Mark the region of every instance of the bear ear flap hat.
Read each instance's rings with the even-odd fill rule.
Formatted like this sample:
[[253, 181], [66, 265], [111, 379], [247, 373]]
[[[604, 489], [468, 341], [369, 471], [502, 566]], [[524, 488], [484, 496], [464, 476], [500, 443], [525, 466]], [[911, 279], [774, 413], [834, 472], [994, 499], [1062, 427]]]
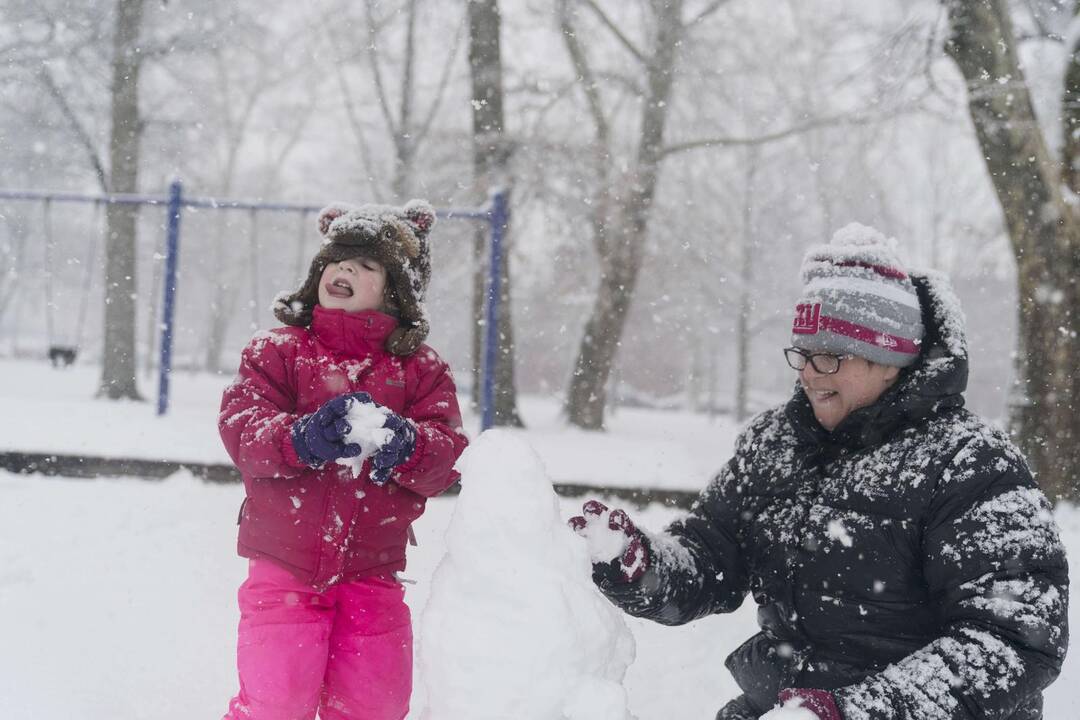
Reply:
[[431, 274], [429, 236], [436, 219], [435, 211], [427, 201], [413, 199], [403, 206], [332, 204], [322, 209], [317, 217], [317, 227], [322, 238], [322, 247], [313, 259], [306, 279], [296, 291], [279, 294], [274, 303], [275, 316], [284, 324], [302, 326], [310, 324], [313, 310], [318, 302], [318, 283], [324, 268], [331, 263], [358, 256], [370, 257], [383, 265], [387, 273], [387, 287], [383, 310], [397, 318], [398, 325], [387, 338], [385, 348], [394, 355], [407, 355], [419, 348], [426, 338], [430, 328], [424, 301]]

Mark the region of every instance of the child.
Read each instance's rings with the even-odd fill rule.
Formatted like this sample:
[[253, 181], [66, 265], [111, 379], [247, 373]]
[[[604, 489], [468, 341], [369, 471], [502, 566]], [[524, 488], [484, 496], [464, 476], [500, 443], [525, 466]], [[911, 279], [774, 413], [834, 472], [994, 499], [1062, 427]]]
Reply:
[[[333, 205], [322, 210], [317, 223], [324, 240], [300, 289], [275, 301], [275, 316], [288, 326], [257, 334], [243, 351], [238, 377], [223, 395], [218, 425], [225, 446], [244, 478], [246, 497], [240, 511], [238, 551], [249, 560], [249, 574], [238, 593], [241, 615], [238, 646], [239, 694], [231, 700], [226, 720], [311, 720], [318, 711], [322, 720], [399, 719], [407, 715], [411, 690], [412, 640], [410, 617], [396, 573], [405, 567], [405, 546], [412, 522], [424, 512], [425, 500], [446, 490], [458, 477], [452, 467], [466, 445], [450, 368], [423, 342], [429, 329], [422, 302], [430, 275], [428, 235], [436, 217], [427, 202], [413, 200], [403, 207]], [[380, 442], [358, 432], [351, 426], [376, 411], [385, 415]], [[365, 459], [357, 477], [349, 466], [349, 458]]]

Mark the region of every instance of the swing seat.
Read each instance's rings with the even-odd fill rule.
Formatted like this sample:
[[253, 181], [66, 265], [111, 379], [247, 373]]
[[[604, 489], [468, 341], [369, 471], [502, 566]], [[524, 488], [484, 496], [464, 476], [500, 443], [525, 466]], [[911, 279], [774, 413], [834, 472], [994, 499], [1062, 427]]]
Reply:
[[68, 367], [74, 363], [77, 355], [77, 348], [73, 346], [50, 345], [48, 349], [48, 357], [54, 368]]

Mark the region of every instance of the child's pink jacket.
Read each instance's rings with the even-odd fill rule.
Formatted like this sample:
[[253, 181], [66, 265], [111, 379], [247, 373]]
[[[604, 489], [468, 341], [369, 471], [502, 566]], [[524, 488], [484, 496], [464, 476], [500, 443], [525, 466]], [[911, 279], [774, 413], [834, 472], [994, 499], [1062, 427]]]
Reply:
[[[238, 377], [224, 392], [219, 419], [219, 434], [243, 478], [247, 496], [241, 509], [238, 550], [243, 557], [273, 559], [316, 588], [325, 588], [337, 581], [403, 570], [408, 527], [424, 510], [426, 498], [440, 494], [458, 479], [452, 466], [466, 446], [454, 382], [447, 365], [426, 344], [405, 358], [386, 353], [382, 343], [396, 325], [396, 319], [375, 311], [353, 314], [316, 307], [310, 328], [284, 327], [258, 334], [243, 351]], [[398, 468], [383, 488], [368, 481], [368, 465], [354, 480], [350, 470], [332, 461], [314, 470], [300, 462], [290, 441], [293, 422], [339, 394], [360, 391], [368, 392], [374, 400], [417, 424], [416, 451]]]

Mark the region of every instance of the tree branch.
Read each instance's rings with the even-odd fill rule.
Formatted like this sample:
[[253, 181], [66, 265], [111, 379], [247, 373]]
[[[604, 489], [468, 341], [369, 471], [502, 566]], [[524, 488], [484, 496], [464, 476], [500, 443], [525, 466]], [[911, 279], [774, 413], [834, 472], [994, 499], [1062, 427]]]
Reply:
[[[594, 152], [598, 174], [599, 188], [607, 185], [607, 160], [610, 132], [608, 121], [604, 112], [597, 83], [588, 64], [586, 55], [578, 40], [570, 15], [568, 4], [570, 0], [558, 0], [558, 9], [561, 33], [585, 96], [596, 127], [596, 138], [600, 153]], [[610, 251], [604, 234], [605, 218], [604, 202], [592, 203], [590, 215], [594, 229], [592, 240], [599, 256], [604, 259]]]
[[1032, 21], [1036, 28], [1036, 32], [1027, 34], [1016, 33], [1016, 38], [1017, 42], [1024, 42], [1030, 40], [1048, 40], [1062, 44], [1065, 40], [1064, 36], [1055, 32], [1047, 26], [1040, 14], [1033, 4], [1031, 0], [1025, 0], [1024, 4]]
[[399, 120], [400, 136], [396, 140], [403, 141], [411, 132], [413, 105], [413, 94], [415, 51], [415, 29], [417, 0], [408, 0], [407, 5], [404, 61], [402, 71], [402, 79]]
[[344, 77], [341, 63], [334, 63], [335, 72], [344, 102], [347, 116], [356, 138], [362, 163], [365, 169], [368, 182], [374, 199], [378, 202], [382, 200], [378, 186], [373, 179], [376, 175], [371, 163], [370, 151], [366, 142], [363, 126], [357, 113], [348, 87]]
[[454, 59], [457, 55], [464, 32], [465, 22], [464, 17], [456, 30], [453, 43], [444, 63], [442, 72], [432, 104], [417, 133], [417, 142], [421, 141], [428, 133], [443, 99], [448, 85]]
[[595, 2], [595, 0], [582, 0], [594, 13], [616, 38], [634, 57], [645, 65], [649, 64], [650, 59], [644, 55]]
[[597, 84], [589, 65], [584, 51], [579, 42], [568, 11], [568, 0], [560, 0], [558, 7], [561, 33], [579, 81], [584, 93], [597, 130], [597, 138], [606, 146], [609, 135], [609, 128], [607, 119], [605, 115]]
[[47, 89], [56, 102], [61, 112], [71, 125], [78, 141], [83, 147], [94, 170], [100, 186], [104, 193], [109, 193], [109, 180], [101, 157], [95, 146], [89, 132], [81, 123], [49, 71], [48, 66], [43, 63], [39, 72], [39, 76]]
[[690, 20], [684, 24], [684, 28], [690, 28], [703, 20], [710, 15], [714, 13], [730, 0], [713, 0], [712, 2], [700, 11]]
[[389, 129], [393, 136], [399, 135], [399, 131], [393, 118], [385, 91], [380, 67], [378, 61], [377, 43], [378, 31], [374, 20], [372, 0], [365, 2], [368, 27], [368, 45], [367, 49], [380, 108]]
[[782, 130], [757, 136], [735, 137], [731, 136], [706, 138], [668, 145], [661, 149], [661, 155], [665, 157], [677, 153], [703, 148], [739, 146], [751, 146], [767, 144], [822, 127], [846, 125], [863, 125], [875, 122], [881, 119], [850, 115], [842, 115], [814, 119]]

